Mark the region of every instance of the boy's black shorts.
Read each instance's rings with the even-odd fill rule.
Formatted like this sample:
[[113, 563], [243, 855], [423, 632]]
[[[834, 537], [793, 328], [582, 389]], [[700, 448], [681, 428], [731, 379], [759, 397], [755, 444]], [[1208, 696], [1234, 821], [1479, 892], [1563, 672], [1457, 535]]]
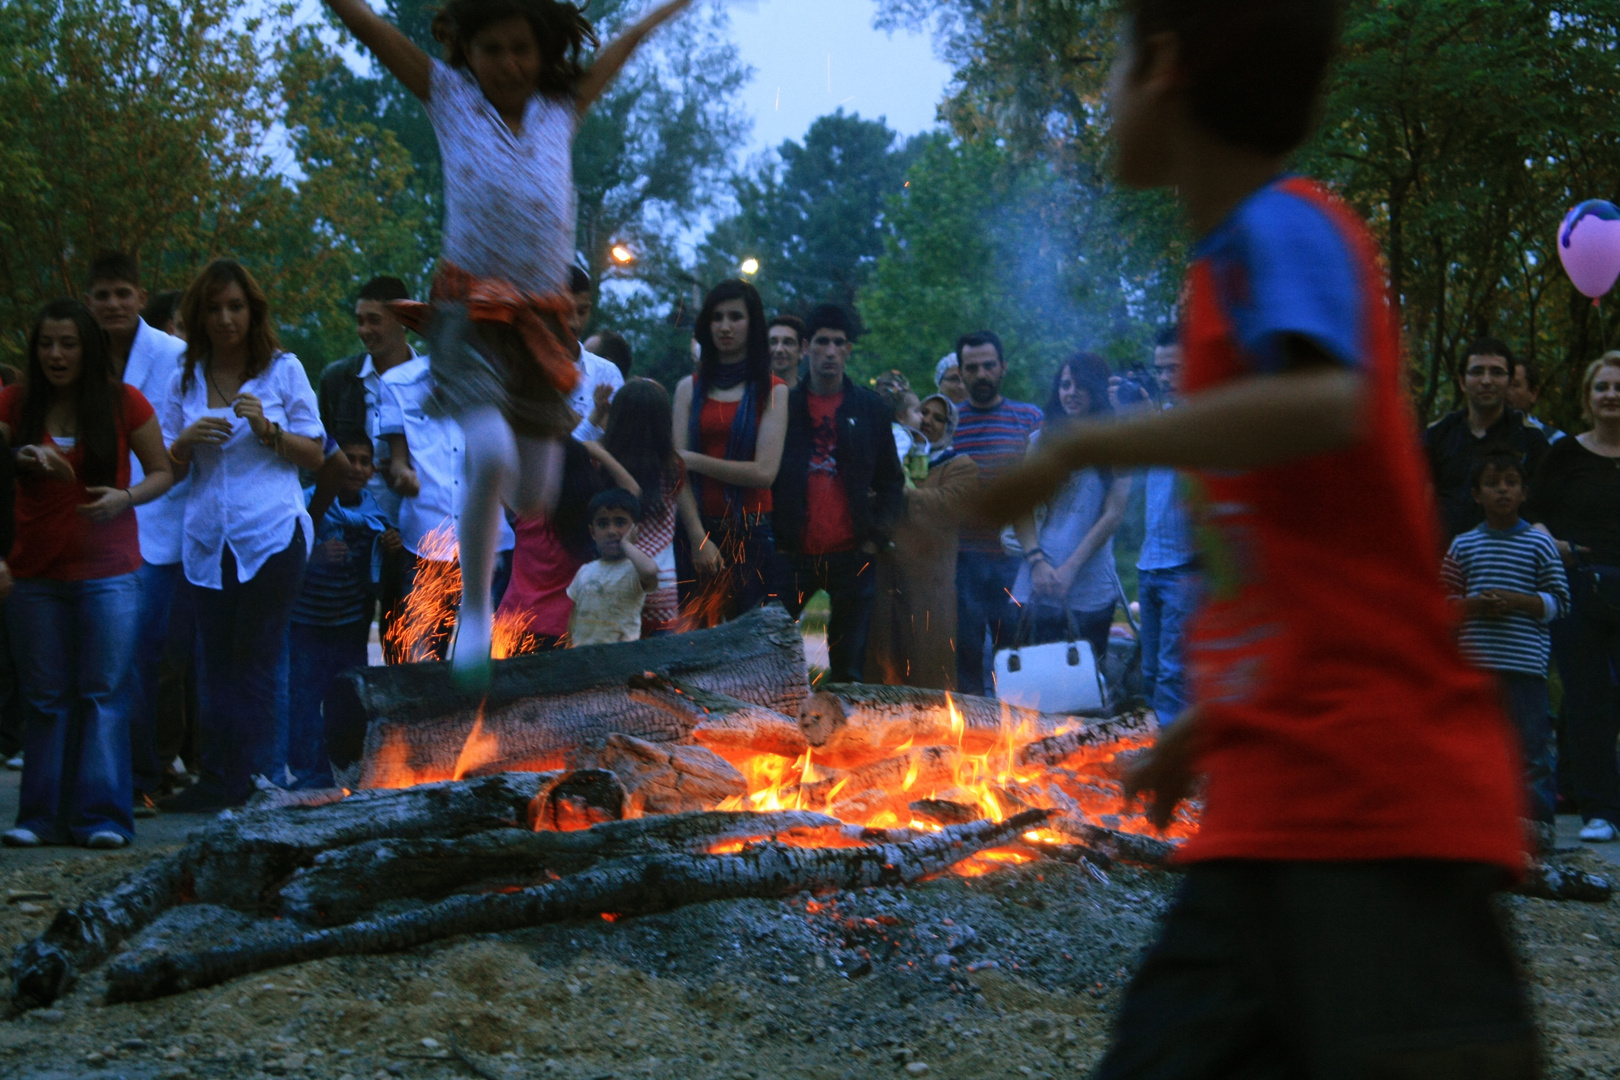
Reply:
[[1491, 897], [1506, 875], [1499, 869], [1468, 863], [1405, 860], [1343, 863], [1220, 861], [1190, 867], [1179, 894], [1124, 1001], [1112, 1047], [1096, 1075], [1099, 1080], [1189, 1080], [1196, 1078], [1343, 1078], [1347, 1080], [1515, 1080], [1539, 1075], [1539, 1052], [1522, 980]]

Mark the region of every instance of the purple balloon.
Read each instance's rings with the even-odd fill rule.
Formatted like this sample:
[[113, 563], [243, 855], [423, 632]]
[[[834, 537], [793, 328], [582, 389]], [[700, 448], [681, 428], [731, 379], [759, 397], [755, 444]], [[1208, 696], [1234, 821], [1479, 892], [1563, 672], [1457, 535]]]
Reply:
[[1563, 265], [1578, 291], [1584, 295], [1596, 299], [1608, 293], [1620, 277], [1620, 208], [1605, 200], [1588, 200], [1571, 210], [1560, 228], [1558, 250]]

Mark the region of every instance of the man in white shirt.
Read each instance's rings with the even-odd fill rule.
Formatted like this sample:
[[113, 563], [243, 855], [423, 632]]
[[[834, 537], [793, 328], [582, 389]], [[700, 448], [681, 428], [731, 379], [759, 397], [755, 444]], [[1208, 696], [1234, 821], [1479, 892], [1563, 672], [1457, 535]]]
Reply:
[[[398, 277], [381, 276], [370, 280], [359, 292], [355, 307], [356, 327], [364, 352], [330, 363], [322, 373], [318, 394], [322, 422], [329, 437], [342, 444], [364, 436], [374, 443], [375, 472], [366, 489], [396, 529], [399, 524], [402, 497], [391, 488], [387, 478], [389, 446], [380, 433], [383, 375], [420, 356], [408, 341], [405, 328], [390, 308], [391, 302], [410, 298], [406, 284]], [[382, 633], [386, 632], [402, 598], [402, 564], [398, 554], [384, 554], [378, 582]]]
[[[136, 818], [155, 815], [155, 799], [167, 793], [170, 783], [167, 767], [184, 741], [186, 668], [191, 661], [190, 641], [194, 633], [188, 604], [175, 604], [182, 583], [181, 546], [185, 502], [191, 486], [188, 479], [175, 484], [163, 497], [136, 508], [142, 560], [136, 655], [132, 682], [131, 741]], [[149, 297], [140, 284], [138, 265], [128, 254], [113, 252], [101, 255], [91, 263], [86, 305], [107, 335], [116, 372], [159, 409], [186, 349], [186, 342], [150, 327], [139, 315]], [[130, 484], [137, 484], [145, 474], [132, 453]], [[159, 701], [174, 704], [160, 710]]]
[[[465, 443], [460, 425], [428, 406], [435, 387], [427, 357], [417, 356], [383, 375], [379, 433], [389, 446], [389, 484], [400, 497], [399, 531], [405, 551], [402, 570], [401, 601], [408, 601], [424, 562], [455, 563], [459, 524], [466, 500]], [[496, 605], [510, 576], [510, 559], [516, 537], [503, 518], [496, 546], [498, 554], [493, 592]], [[411, 626], [406, 631], [427, 633], [426, 649], [413, 657], [390, 655], [391, 663], [410, 659], [445, 658], [450, 641], [442, 626]], [[457, 595], [444, 597], [439, 606], [446, 620], [456, 612], [461, 598]]]
[[[581, 347], [575, 363], [580, 379], [569, 401], [581, 419], [572, 436], [580, 442], [599, 441], [603, 436], [608, 408], [612, 397], [624, 383], [624, 376], [616, 364]], [[572, 265], [570, 287], [574, 303], [570, 326], [577, 339], [582, 341], [591, 321], [594, 307], [591, 278], [583, 269]]]

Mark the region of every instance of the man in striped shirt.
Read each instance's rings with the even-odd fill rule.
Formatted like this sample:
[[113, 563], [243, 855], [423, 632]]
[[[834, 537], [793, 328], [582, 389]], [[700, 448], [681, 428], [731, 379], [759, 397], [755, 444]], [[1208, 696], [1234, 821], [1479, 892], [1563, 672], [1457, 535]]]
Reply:
[[[969, 398], [960, 408], [960, 418], [952, 446], [978, 464], [980, 482], [987, 485], [1019, 464], [1028, 450], [1030, 437], [1040, 427], [1044, 414], [1038, 406], [1003, 398], [1000, 387], [1006, 372], [1002, 343], [994, 332], [980, 331], [962, 336], [955, 354]], [[956, 578], [957, 602], [957, 652], [959, 688], [964, 693], [983, 694], [987, 687], [985, 640], [987, 632], [998, 643], [1011, 634], [1001, 632], [1020, 564], [1017, 557], [1004, 554], [1000, 528], [969, 524], [962, 526]], [[1024, 554], [1028, 560], [1041, 560], [1045, 555], [1038, 549]]]
[[1485, 513], [1486, 522], [1458, 536], [1452, 543], [1441, 571], [1448, 593], [1464, 617], [1459, 642], [1465, 659], [1495, 674], [1501, 685], [1505, 704], [1521, 735], [1525, 760], [1528, 812], [1537, 824], [1552, 825], [1556, 795], [1553, 739], [1549, 721], [1547, 675], [1550, 656], [1550, 623], [1570, 611], [1570, 594], [1562, 561], [1552, 538], [1523, 521], [1518, 513], [1528, 493], [1522, 460], [1510, 447], [1483, 454], [1472, 474], [1472, 495]]

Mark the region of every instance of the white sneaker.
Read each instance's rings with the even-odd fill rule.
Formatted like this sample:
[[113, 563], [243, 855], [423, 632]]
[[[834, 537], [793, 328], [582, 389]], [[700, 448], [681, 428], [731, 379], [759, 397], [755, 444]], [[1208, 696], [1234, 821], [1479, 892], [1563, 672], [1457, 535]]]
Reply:
[[19, 753], [7, 759], [4, 762], [6, 768], [13, 771], [21, 771], [24, 766], [23, 754]]
[[87, 848], [99, 850], [112, 850], [124, 847], [129, 843], [128, 839], [119, 833], [111, 831], [98, 831], [91, 834], [85, 842]]
[[1579, 837], [1582, 841], [1597, 843], [1603, 843], [1612, 842], [1620, 838], [1620, 832], [1615, 825], [1602, 818], [1594, 818], [1586, 823], [1584, 827], [1580, 830]]
[[42, 840], [37, 834], [30, 830], [22, 828], [15, 828], [0, 835], [0, 843], [10, 847], [20, 847], [29, 848], [41, 846]]

